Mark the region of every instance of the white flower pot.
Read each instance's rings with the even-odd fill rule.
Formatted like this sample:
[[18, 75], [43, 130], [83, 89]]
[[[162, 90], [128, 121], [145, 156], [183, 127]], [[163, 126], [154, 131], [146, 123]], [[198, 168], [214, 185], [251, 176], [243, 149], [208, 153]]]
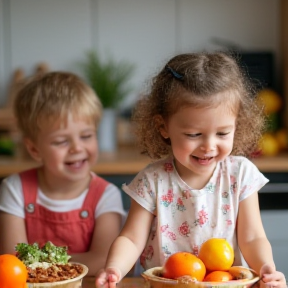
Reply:
[[99, 151], [102, 152], [115, 152], [117, 149], [117, 140], [116, 117], [117, 117], [115, 109], [106, 108], [103, 111], [102, 119], [101, 120], [98, 131], [98, 137]]

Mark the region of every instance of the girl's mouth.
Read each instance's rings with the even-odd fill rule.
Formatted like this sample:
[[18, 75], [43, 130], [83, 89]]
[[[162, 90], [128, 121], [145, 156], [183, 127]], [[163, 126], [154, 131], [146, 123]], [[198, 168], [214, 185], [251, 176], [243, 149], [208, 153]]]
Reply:
[[198, 160], [198, 159], [201, 160], [207, 160], [208, 159], [209, 160], [215, 157], [213, 156], [208, 156], [200, 157], [192, 155], [192, 157]]
[[205, 157], [201, 158], [196, 156], [191, 156], [196, 160], [197, 160], [198, 163], [202, 165], [206, 165], [209, 164], [214, 157]]

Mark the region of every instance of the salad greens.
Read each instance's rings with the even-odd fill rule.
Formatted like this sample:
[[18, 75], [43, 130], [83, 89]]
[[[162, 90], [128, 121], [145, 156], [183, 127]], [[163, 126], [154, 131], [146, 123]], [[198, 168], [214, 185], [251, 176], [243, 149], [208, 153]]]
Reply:
[[67, 254], [67, 246], [59, 247], [61, 246], [55, 246], [52, 242], [48, 241], [43, 247], [39, 247], [38, 243], [31, 244], [21, 243], [17, 244], [15, 248], [16, 252], [16, 256], [26, 265], [32, 264], [36, 262], [45, 262], [55, 264], [67, 264], [69, 259], [72, 257]]

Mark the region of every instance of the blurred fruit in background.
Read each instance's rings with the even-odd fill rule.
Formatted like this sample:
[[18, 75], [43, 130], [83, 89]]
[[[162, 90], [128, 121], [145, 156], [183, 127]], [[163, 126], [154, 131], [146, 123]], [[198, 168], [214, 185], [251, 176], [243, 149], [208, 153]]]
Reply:
[[280, 150], [284, 151], [287, 150], [288, 146], [288, 130], [284, 128], [280, 129], [275, 132], [275, 137], [279, 145], [280, 149]]
[[260, 91], [257, 96], [260, 101], [262, 101], [265, 107], [265, 113], [269, 115], [270, 114], [277, 112], [280, 110], [282, 104], [282, 100], [279, 94], [278, 93], [271, 89], [270, 89], [267, 88]]
[[271, 89], [265, 88], [258, 93], [257, 97], [260, 102], [264, 105], [264, 110], [267, 117], [267, 131], [271, 132], [275, 132], [277, 130], [281, 127], [281, 122], [280, 111], [283, 103], [281, 96], [275, 91]]
[[274, 156], [278, 154], [283, 151], [288, 151], [288, 131], [282, 127], [281, 122], [281, 118], [280, 111], [283, 105], [283, 101], [280, 95], [275, 91], [271, 89], [265, 88], [258, 93], [257, 98], [264, 106], [265, 113], [267, 117], [267, 127], [266, 132], [263, 136], [260, 142], [260, 155], [269, 156]]
[[288, 150], [288, 130], [283, 128], [282, 128], [274, 132], [268, 132], [264, 134], [263, 135], [260, 142], [259, 147], [260, 145], [260, 153], [254, 153], [251, 157], [255, 156], [256, 157], [260, 155], [267, 156], [274, 156], [280, 153], [281, 152], [287, 152]]
[[275, 132], [279, 129], [281, 128], [281, 123], [280, 114], [278, 113], [273, 113], [268, 115], [267, 116], [267, 124], [266, 122], [267, 128], [265, 129], [269, 132]]
[[280, 151], [280, 146], [275, 136], [271, 133], [265, 133], [262, 137], [260, 145], [261, 152], [262, 152], [261, 154], [265, 156], [272, 156], [277, 155]]

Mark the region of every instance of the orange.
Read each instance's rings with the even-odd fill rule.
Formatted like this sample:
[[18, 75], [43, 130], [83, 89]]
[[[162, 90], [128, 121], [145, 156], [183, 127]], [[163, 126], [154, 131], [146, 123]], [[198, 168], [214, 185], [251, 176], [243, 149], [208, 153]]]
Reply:
[[4, 255], [0, 255], [0, 287], [3, 288], [26, 288], [26, 282], [28, 277], [28, 273], [25, 264], [19, 259], [15, 256], [11, 254], [2, 254]]
[[271, 89], [267, 89], [267, 88], [260, 91], [259, 92], [257, 96], [258, 101], [262, 101], [261, 102], [263, 105], [264, 103], [265, 113], [269, 115], [269, 114], [277, 112], [281, 109], [282, 101], [283, 103], [281, 96], [275, 91]]
[[260, 146], [262, 154], [266, 156], [272, 156], [276, 155], [280, 152], [280, 148], [281, 148], [279, 143], [273, 133], [264, 133], [262, 137]]
[[202, 260], [205, 265], [207, 270], [210, 271], [227, 271], [232, 265], [234, 261], [234, 251], [233, 249], [227, 240], [220, 238], [211, 238], [202, 244], [200, 248], [198, 257]]
[[189, 276], [196, 280], [201, 281], [204, 279], [206, 273], [206, 269], [204, 263], [196, 256], [190, 253], [186, 252], [178, 252], [174, 254], [173, 254], [168, 258], [164, 264], [163, 269], [163, 277], [171, 279], [176, 279], [183, 276]]
[[284, 128], [282, 128], [275, 132], [275, 137], [278, 143], [281, 150], [287, 149], [288, 147], [288, 130]]
[[209, 273], [205, 276], [205, 277], [203, 281], [208, 282], [222, 282], [229, 281], [233, 279], [233, 277], [229, 272], [225, 271], [214, 271]]

